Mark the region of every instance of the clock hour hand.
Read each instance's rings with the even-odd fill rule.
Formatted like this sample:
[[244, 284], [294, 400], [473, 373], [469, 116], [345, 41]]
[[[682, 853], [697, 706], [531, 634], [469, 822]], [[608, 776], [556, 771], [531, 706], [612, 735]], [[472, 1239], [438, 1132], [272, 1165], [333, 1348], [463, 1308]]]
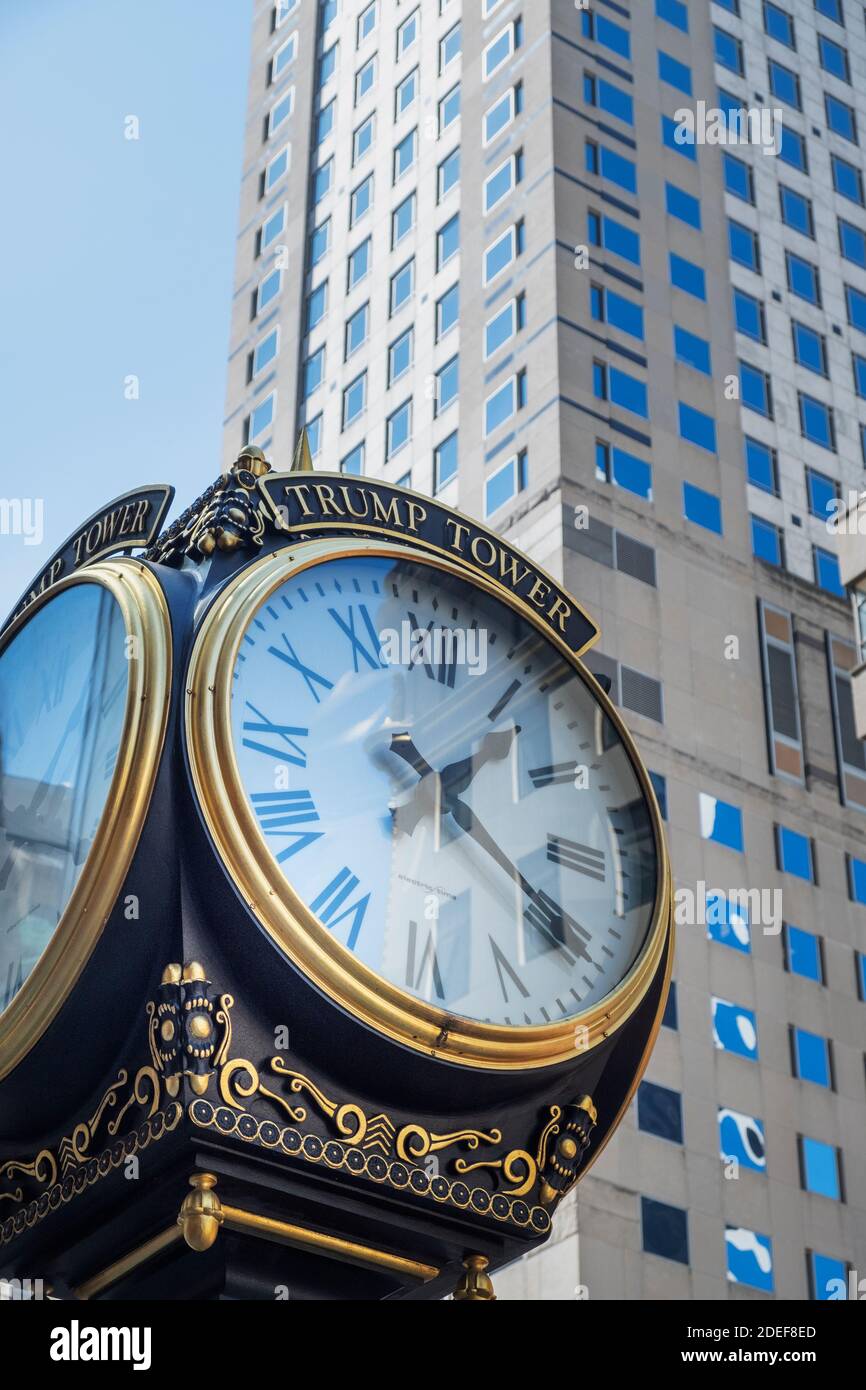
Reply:
[[410, 836], [425, 814], [435, 813], [441, 794], [446, 800], [465, 791], [480, 768], [490, 761], [500, 761], [509, 755], [514, 739], [520, 730], [517, 725], [514, 729], [486, 733], [476, 753], [447, 765], [437, 774], [419, 751], [408, 732], [393, 735], [390, 747], [392, 751], [409, 763], [422, 779], [407, 802], [392, 808], [395, 827]]

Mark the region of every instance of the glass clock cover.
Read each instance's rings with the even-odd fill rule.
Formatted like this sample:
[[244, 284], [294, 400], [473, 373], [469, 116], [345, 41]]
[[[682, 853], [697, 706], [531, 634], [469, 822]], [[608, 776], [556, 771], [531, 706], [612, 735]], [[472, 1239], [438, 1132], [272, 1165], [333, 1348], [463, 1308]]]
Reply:
[[376, 556], [347, 556], [325, 561], [288, 579], [261, 605], [246, 627], [233, 674], [231, 733], [242, 784], [261, 833], [293, 889], [347, 951], [407, 994], [466, 1019], [516, 1027], [562, 1021], [598, 1003], [614, 990], [638, 958], [654, 914], [658, 868], [651, 810], [624, 742], [587, 685], [540, 631], [511, 607], [462, 578], [419, 561]]
[[117, 602], [105, 587], [84, 583], [61, 592], [36, 611], [0, 654], [0, 1013], [5, 1010], [33, 970], [67, 906], [96, 834], [111, 784], [124, 721], [129, 674], [123, 617]]

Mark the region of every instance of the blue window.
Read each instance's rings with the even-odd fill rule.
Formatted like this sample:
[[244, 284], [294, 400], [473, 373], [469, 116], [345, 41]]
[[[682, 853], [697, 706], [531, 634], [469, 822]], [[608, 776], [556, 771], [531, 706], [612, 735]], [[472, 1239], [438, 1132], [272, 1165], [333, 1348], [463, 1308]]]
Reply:
[[528, 468], [526, 452], [522, 451], [519, 455], [512, 458], [488, 478], [485, 484], [485, 517], [489, 516], [526, 488], [528, 481]]
[[455, 356], [436, 373], [435, 379], [436, 383], [434, 401], [434, 416], [438, 417], [452, 404], [457, 400], [459, 389], [459, 357]]
[[857, 858], [850, 854], [847, 858], [849, 894], [852, 901], [866, 905], [866, 861]]
[[416, 208], [416, 197], [413, 192], [409, 197], [402, 201], [392, 213], [392, 249], [397, 246], [402, 239], [411, 232], [415, 224]]
[[781, 527], [754, 515], [750, 517], [753, 556], [777, 567], [784, 568], [784, 540]]
[[[489, 211], [510, 189], [514, 180], [518, 179], [517, 167], [522, 161], [522, 156], [513, 162], [509, 160], [485, 185], [485, 211]], [[460, 148], [456, 147], [438, 166], [437, 177], [437, 201], [441, 201], [460, 182]]]
[[729, 252], [732, 260], [758, 273], [760, 272], [760, 258], [758, 236], [752, 230], [729, 218], [728, 222], [729, 242]]
[[348, 281], [347, 288], [350, 290], [366, 277], [370, 269], [371, 247], [371, 237], [365, 240], [348, 256]]
[[318, 84], [320, 89], [326, 85], [336, 70], [336, 64], [338, 45], [334, 44], [322, 54], [319, 65], [319, 71]]
[[366, 408], [367, 386], [366, 372], [363, 372], [352, 382], [345, 389], [343, 393], [343, 408], [342, 423], [344, 429], [357, 419]]
[[414, 274], [415, 264], [414, 257], [392, 275], [390, 283], [390, 315], [396, 313], [411, 297], [414, 291]]
[[651, 465], [624, 450], [600, 441], [596, 441], [596, 480], [611, 483], [648, 501], [652, 501], [652, 472]]
[[807, 491], [810, 513], [825, 522], [829, 516], [835, 515], [837, 509], [835, 505], [838, 492], [837, 485], [833, 480], [819, 472], [807, 467], [806, 472]]
[[627, 59], [631, 58], [629, 30], [589, 10], [582, 10], [582, 27], [584, 37], [595, 41], [604, 46], [609, 48], [619, 56]]
[[765, 32], [771, 37], [792, 49], [796, 48], [794, 24], [792, 16], [768, 0], [764, 0], [763, 11]]
[[249, 417], [247, 435], [247, 442], [251, 442], [262, 435], [272, 425], [276, 410], [276, 400], [275, 393], [271, 393], [253, 409]]
[[639, 1085], [637, 1101], [638, 1130], [679, 1144], [683, 1143], [682, 1100], [680, 1093], [651, 1082], [644, 1081]]
[[255, 377], [276, 358], [279, 347], [279, 329], [275, 328], [269, 333], [257, 344], [251, 355], [250, 368], [250, 378]]
[[693, 161], [697, 159], [694, 133], [687, 126], [665, 115], [661, 115], [661, 130], [662, 142], [666, 147], [683, 156]]
[[646, 384], [619, 369], [597, 361], [594, 365], [594, 390], [597, 397], [606, 400], [638, 415], [643, 418], [648, 418], [648, 404]]
[[721, 998], [713, 997], [711, 1001], [713, 1036], [714, 1046], [718, 1049], [751, 1060], [758, 1060], [758, 1043], [756, 1017], [753, 1011]]
[[310, 256], [311, 266], [315, 267], [328, 252], [330, 241], [330, 217], [325, 222], [318, 226], [311, 235], [310, 242]]
[[766, 328], [764, 306], [759, 300], [739, 289], [733, 289], [733, 298], [735, 325], [738, 331], [762, 343], [766, 343]]
[[794, 1026], [791, 1030], [791, 1041], [794, 1075], [799, 1078], [829, 1089], [833, 1088], [830, 1046], [827, 1039]]
[[838, 230], [841, 255], [861, 267], [866, 269], [866, 234], [859, 228], [841, 219], [838, 219]]
[[812, 843], [809, 838], [782, 825], [776, 825], [776, 843], [777, 867], [782, 871], [809, 882], [815, 882]]
[[809, 1255], [809, 1269], [811, 1296], [813, 1301], [840, 1300], [848, 1300], [848, 1267], [844, 1261], [812, 1251]]
[[324, 375], [324, 368], [325, 352], [324, 347], [320, 347], [317, 351], [309, 356], [304, 363], [303, 379], [304, 383], [304, 397], [308, 397], [321, 385]]
[[858, 143], [858, 138], [855, 112], [852, 108], [829, 93], [825, 93], [824, 100], [826, 118], [829, 129], [838, 135], [854, 143]]
[[320, 111], [317, 118], [316, 135], [317, 144], [321, 144], [329, 136], [333, 129], [336, 106], [336, 98], [332, 98]]
[[786, 264], [788, 288], [794, 294], [815, 305], [820, 305], [821, 301], [818, 267], [786, 250]]
[[747, 908], [732, 897], [720, 892], [715, 891], [707, 894], [705, 904], [707, 939], [718, 942], [743, 953], [751, 953], [750, 925]]
[[703, 269], [694, 263], [671, 252], [669, 256], [670, 278], [673, 286], [701, 300], [706, 300], [705, 275]]
[[722, 524], [721, 505], [718, 497], [685, 481], [683, 488], [684, 515], [687, 520], [717, 534], [722, 534]]
[[796, 109], [800, 110], [802, 106], [799, 76], [796, 73], [773, 59], [768, 59], [768, 73], [770, 90], [775, 97]]
[[395, 185], [415, 163], [417, 152], [417, 143], [418, 133], [416, 128], [408, 134], [394, 147], [392, 161], [392, 181]]
[[437, 342], [449, 332], [459, 322], [459, 281], [449, 289], [438, 301], [436, 307], [436, 338]]
[[649, 771], [649, 776], [659, 807], [659, 811], [663, 820], [667, 821], [668, 817], [667, 802], [667, 786], [666, 779], [663, 775], [653, 771]]
[[347, 320], [345, 328], [345, 356], [346, 360], [363, 345], [367, 339], [369, 330], [369, 302], [365, 304]]
[[435, 448], [434, 454], [434, 488], [437, 492], [458, 473], [458, 435], [456, 431]]
[[458, 251], [460, 244], [460, 223], [459, 214], [455, 214], [437, 233], [437, 256], [436, 267], [438, 272]]
[[772, 1292], [774, 1287], [772, 1242], [770, 1237], [744, 1228], [728, 1226], [725, 1232], [727, 1263], [727, 1274], [729, 1282], [740, 1284], [767, 1292]]
[[333, 181], [334, 165], [333, 156], [326, 163], [315, 170], [313, 176], [312, 200], [315, 206], [325, 197], [330, 190]]
[[856, 354], [852, 354], [852, 362], [855, 386], [855, 390], [858, 396], [862, 398], [866, 398], [866, 359]]
[[866, 333], [866, 294], [850, 286], [846, 286], [846, 300], [849, 324]]
[[842, 0], [814, 0], [816, 10], [827, 18], [834, 21], [844, 27], [844, 18], [842, 8]]
[[372, 174], [367, 176], [352, 192], [350, 206], [350, 226], [354, 227], [359, 220], [371, 209], [374, 183]]
[[770, 375], [742, 361], [739, 364], [741, 400], [744, 407], [769, 418], [773, 417], [773, 407]]
[[588, 171], [597, 174], [633, 194], [637, 194], [637, 176], [635, 163], [605, 146], [596, 144], [594, 141], [586, 140], [586, 161]]
[[701, 832], [703, 838], [724, 846], [733, 850], [742, 852], [744, 848], [741, 808], [706, 793], [699, 793], [699, 809]]
[[259, 313], [279, 294], [281, 286], [281, 270], [276, 269], [266, 276], [259, 284], [256, 303], [256, 312]]
[[[679, 432], [681, 438], [711, 453], [716, 453], [716, 429], [713, 417], [680, 400], [678, 407]], [[718, 527], [714, 526], [710, 529], [716, 529], [721, 533], [720, 519]], [[695, 516], [689, 519], [696, 520]]]
[[808, 172], [808, 166], [806, 142], [804, 137], [787, 125], [783, 125], [778, 156], [782, 161], [804, 172]]
[[486, 250], [484, 254], [484, 285], [488, 284], [506, 269], [513, 261], [519, 253], [521, 242], [521, 237], [517, 227], [511, 227], [490, 246]]
[[286, 206], [285, 204], [263, 222], [259, 235], [256, 255], [260, 254], [273, 243], [284, 230], [286, 221]]
[[584, 74], [584, 98], [587, 104], [598, 108], [632, 126], [634, 122], [633, 100], [629, 94], [620, 88], [591, 74]]
[[866, 954], [858, 951], [855, 954], [855, 966], [858, 994], [858, 999], [862, 1002], [866, 1002]]
[[388, 419], [386, 423], [386, 461], [392, 457], [401, 449], [410, 442], [412, 435], [412, 402], [410, 400], [403, 403]]
[[676, 983], [675, 981], [671, 981], [667, 1000], [662, 1020], [662, 1026], [666, 1027], [674, 1031], [678, 1031], [678, 1017]]
[[497, 352], [525, 325], [525, 300], [522, 295], [511, 300], [488, 321], [485, 327], [485, 360], [490, 358]]
[[642, 1196], [641, 1201], [641, 1216], [642, 1248], [644, 1252], [687, 1265], [689, 1261], [688, 1218], [686, 1210]]
[[823, 984], [823, 960], [820, 938], [814, 934], [792, 925], [786, 923], [785, 934], [786, 967], [789, 972]]
[[635, 264], [640, 265], [640, 238], [637, 233], [610, 217], [592, 212], [588, 214], [590, 243], [603, 248]]
[[655, 0], [655, 9], [657, 17], [686, 33], [689, 31], [687, 5], [680, 0]]
[[364, 463], [365, 445], [362, 443], [353, 448], [341, 461], [340, 468], [341, 473], [355, 475], [362, 475], [364, 470]]
[[683, 92], [688, 95], [692, 95], [692, 86], [691, 69], [685, 64], [677, 60], [663, 50], [658, 50], [658, 74], [661, 81]]
[[668, 214], [699, 230], [701, 229], [701, 211], [699, 199], [667, 181], [665, 185], [666, 197], [666, 209]]
[[801, 365], [821, 375], [827, 376], [826, 344], [823, 336], [800, 322], [792, 319], [792, 332], [795, 360]]
[[840, 598], [844, 598], [846, 592], [841, 582], [838, 558], [835, 553], [829, 552], [818, 546], [813, 546], [813, 558], [815, 583], [822, 589]]
[[835, 451], [835, 434], [832, 409], [822, 402], [799, 391], [798, 396], [801, 431], [805, 438], [831, 451]]
[[780, 203], [782, 219], [785, 224], [809, 238], [814, 238], [814, 225], [811, 201], [807, 198], [784, 185], [780, 185]]
[[762, 442], [747, 436], [745, 440], [745, 451], [747, 478], [750, 483], [774, 495], [779, 495], [777, 460], [775, 450]]
[[675, 356], [677, 360], [701, 372], [709, 375], [711, 371], [711, 362], [710, 345], [706, 340], [689, 332], [678, 325], [674, 325], [674, 344]]
[[746, 162], [727, 153], [723, 153], [723, 166], [724, 182], [726, 190], [733, 195], [751, 204], [755, 203], [753, 173], [751, 167]]
[[486, 438], [514, 416], [524, 403], [521, 377], [513, 376], [503, 383], [486, 401], [484, 414], [485, 422], [484, 433]]
[[307, 421], [306, 428], [311, 455], [314, 459], [320, 455], [322, 446], [322, 432], [323, 418], [321, 413], [320, 413], [312, 419]]
[[[392, 343], [389, 352], [388, 375], [388, 383], [389, 387], [410, 369], [412, 364], [414, 349], [414, 330], [410, 327], [397, 339]], [[437, 392], [440, 384], [437, 376]], [[437, 400], [438, 396], [434, 398], [434, 409]]]
[[713, 30], [714, 40], [714, 54], [716, 62], [741, 76], [744, 74], [743, 48], [740, 40], [726, 31], [714, 26]]
[[838, 1150], [825, 1142], [801, 1135], [800, 1140], [801, 1184], [805, 1191], [826, 1197], [837, 1201], [841, 1201], [841, 1179]]
[[328, 281], [326, 280], [308, 295], [307, 304], [306, 327], [309, 332], [324, 318], [327, 304], [327, 293]]
[[766, 1172], [766, 1147], [763, 1123], [758, 1118], [727, 1109], [720, 1109], [718, 1113], [720, 1158], [726, 1163], [734, 1162], [741, 1167], [760, 1172]]
[[837, 155], [830, 154], [834, 189], [841, 196], [861, 206], [864, 206], [864, 192], [862, 174], [859, 169]]
[[608, 289], [593, 284], [590, 294], [591, 314], [596, 321], [605, 322], [639, 340], [644, 341], [644, 320], [642, 306]]
[[819, 59], [821, 68], [845, 82], [850, 82], [850, 73], [847, 53], [845, 49], [825, 35], [818, 32], [818, 42]]

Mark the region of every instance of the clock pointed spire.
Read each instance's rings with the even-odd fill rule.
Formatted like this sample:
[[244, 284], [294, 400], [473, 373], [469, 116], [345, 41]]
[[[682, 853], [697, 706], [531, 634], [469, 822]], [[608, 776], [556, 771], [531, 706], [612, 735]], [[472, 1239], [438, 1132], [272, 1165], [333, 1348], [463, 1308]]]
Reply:
[[290, 472], [310, 472], [314, 470], [307, 432], [306, 428], [302, 428], [297, 443]]

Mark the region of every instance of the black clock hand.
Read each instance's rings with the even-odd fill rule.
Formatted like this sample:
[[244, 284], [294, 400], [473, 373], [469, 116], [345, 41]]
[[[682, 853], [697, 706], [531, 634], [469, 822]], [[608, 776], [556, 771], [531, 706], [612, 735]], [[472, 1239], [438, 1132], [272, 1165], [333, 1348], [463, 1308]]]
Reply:
[[[574, 948], [578, 955], [591, 959], [585, 945], [591, 938], [590, 934], [549, 896], [533, 886], [504, 852], [479, 820], [472, 809], [455, 797], [448, 799], [446, 808], [464, 832], [477, 842], [515, 882], [538, 910], [544, 920], [540, 927], [547, 935], [552, 936], [554, 927], [561, 923], [563, 928], [568, 931]], [[557, 940], [557, 944], [565, 948], [565, 942]]]
[[[425, 779], [437, 775], [422, 756], [408, 733], [393, 735], [390, 749], [410, 764], [419, 774], [421, 781], [408, 801], [392, 810], [396, 821], [399, 817], [399, 829], [411, 835], [423, 815], [436, 809], [436, 788]], [[507, 757], [520, 728], [516, 727], [510, 730], [492, 731], [485, 735], [476, 753], [448, 765], [438, 773], [443, 795], [447, 799], [466, 790], [475, 775], [489, 761], [498, 761]]]

